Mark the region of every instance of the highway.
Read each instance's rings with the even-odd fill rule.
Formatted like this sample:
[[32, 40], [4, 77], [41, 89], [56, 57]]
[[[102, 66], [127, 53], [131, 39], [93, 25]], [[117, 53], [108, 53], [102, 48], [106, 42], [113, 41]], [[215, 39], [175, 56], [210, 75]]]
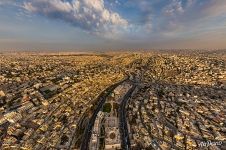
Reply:
[[129, 136], [127, 123], [126, 114], [126, 106], [128, 101], [130, 97], [134, 91], [136, 87], [136, 85], [133, 85], [130, 89], [124, 96], [121, 102], [119, 110], [119, 123], [121, 139], [121, 148], [124, 150], [129, 150], [131, 149], [131, 145]]
[[105, 90], [97, 97], [97, 101], [99, 101], [99, 102], [94, 112], [93, 113], [92, 117], [91, 117], [87, 126], [84, 132], [84, 137], [83, 135], [82, 142], [80, 148], [82, 150], [88, 150], [89, 148], [89, 143], [91, 138], [92, 132], [93, 127], [98, 113], [100, 111], [104, 104], [106, 100], [107, 96], [109, 96], [110, 93], [117, 87], [124, 82], [128, 80], [128, 78], [125, 79], [117, 83], [110, 86]]

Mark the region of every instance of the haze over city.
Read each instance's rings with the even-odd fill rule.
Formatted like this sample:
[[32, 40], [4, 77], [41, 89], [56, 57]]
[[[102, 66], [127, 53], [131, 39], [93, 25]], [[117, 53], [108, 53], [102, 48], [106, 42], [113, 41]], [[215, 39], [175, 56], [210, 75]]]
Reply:
[[170, 49], [174, 48], [203, 49], [219, 49], [226, 48], [226, 0], [50, 0], [0, 0], [0, 50], [117, 50], [121, 49], [128, 50], [151, 49]]
[[0, 0], [0, 150], [226, 150], [226, 0]]

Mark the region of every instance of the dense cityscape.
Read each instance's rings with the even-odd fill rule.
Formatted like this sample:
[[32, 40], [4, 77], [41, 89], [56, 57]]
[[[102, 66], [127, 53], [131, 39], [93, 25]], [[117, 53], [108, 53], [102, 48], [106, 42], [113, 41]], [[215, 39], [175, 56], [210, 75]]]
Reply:
[[34, 149], [51, 149], [112, 150], [116, 149], [131, 150], [151, 149], [158, 150], [187, 150], [197, 149], [220, 150], [226, 149], [226, 54], [224, 50], [219, 51], [181, 52], [172, 51], [136, 53], [129, 52], [89, 53], [50, 53], [23, 52], [1, 53], [0, 58], [0, 149], [6, 150], [17, 149], [29, 150]]
[[0, 0], [0, 150], [226, 150], [226, 0]]

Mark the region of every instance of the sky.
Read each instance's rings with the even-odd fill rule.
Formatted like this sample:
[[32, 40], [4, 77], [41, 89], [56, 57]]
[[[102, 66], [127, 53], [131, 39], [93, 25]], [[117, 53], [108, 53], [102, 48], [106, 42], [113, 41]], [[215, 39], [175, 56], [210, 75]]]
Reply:
[[93, 50], [128, 50], [161, 49], [222, 49], [226, 48], [226, 0], [0, 0], [0, 51], [9, 50]]

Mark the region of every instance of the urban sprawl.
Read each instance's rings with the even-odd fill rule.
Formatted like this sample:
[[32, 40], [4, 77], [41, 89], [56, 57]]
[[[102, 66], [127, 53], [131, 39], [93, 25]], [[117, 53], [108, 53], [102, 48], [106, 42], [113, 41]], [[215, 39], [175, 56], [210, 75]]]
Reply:
[[223, 49], [218, 51], [171, 51], [91, 53], [47, 52], [43, 53], [29, 52], [8, 52], [0, 54], [0, 150], [54, 150], [58, 149], [81, 150], [159, 150], [221, 150], [226, 149], [226, 53]]

